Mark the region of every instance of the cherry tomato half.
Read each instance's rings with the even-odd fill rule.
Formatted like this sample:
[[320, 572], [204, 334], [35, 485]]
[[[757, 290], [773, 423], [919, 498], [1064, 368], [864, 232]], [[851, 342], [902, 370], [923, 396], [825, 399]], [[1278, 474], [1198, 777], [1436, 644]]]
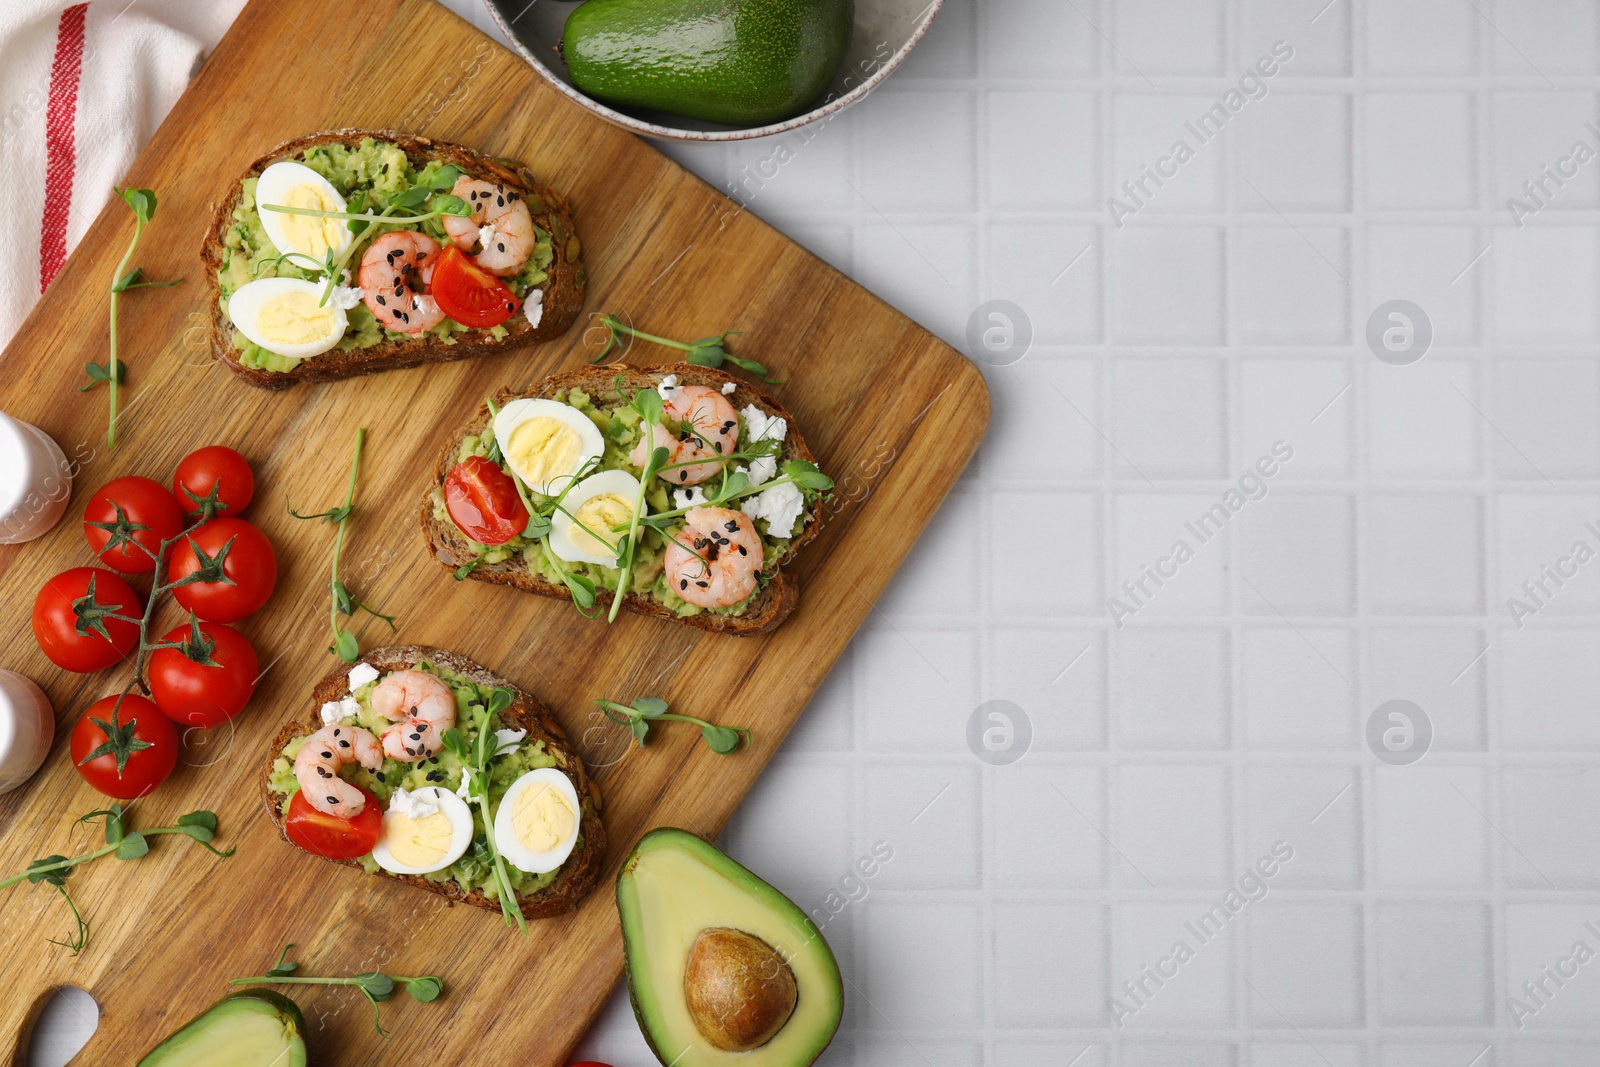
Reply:
[[307, 852], [333, 860], [355, 859], [368, 854], [379, 840], [382, 824], [382, 804], [371, 792], [361, 789], [366, 801], [359, 813], [349, 820], [319, 811], [310, 804], [303, 792], [295, 792], [285, 820], [285, 830], [290, 840]]
[[[165, 487], [147, 477], [129, 476], [110, 481], [91, 497], [84, 514], [84, 532], [90, 547], [104, 564], [124, 573], [135, 574], [152, 573], [156, 567], [155, 557], [163, 540], [176, 536], [185, 526], [182, 510], [173, 496]], [[116, 529], [119, 522], [127, 524], [120, 530]]]
[[511, 540], [527, 527], [530, 516], [518, 493], [512, 478], [486, 457], [474, 456], [455, 466], [446, 477], [445, 500], [447, 512], [458, 527], [473, 540], [485, 545], [499, 545]]
[[80, 775], [96, 790], [117, 799], [135, 799], [149, 793], [167, 779], [176, 765], [181, 743], [178, 729], [150, 700], [131, 693], [121, 698], [109, 695], [89, 707], [74, 726], [70, 743], [71, 758]]
[[[143, 608], [133, 588], [120, 576], [104, 569], [81, 567], [66, 571], [48, 580], [37, 595], [32, 612], [33, 631], [40, 648], [54, 664], [72, 672], [85, 673], [107, 668], [125, 658], [138, 645], [139, 625], [125, 620], [142, 618]], [[123, 618], [108, 617], [107, 611]]]
[[244, 618], [261, 608], [270, 597], [277, 580], [276, 555], [268, 539], [256, 526], [242, 519], [221, 517], [204, 524], [185, 536], [172, 548], [167, 581], [174, 582], [204, 569], [195, 548], [212, 560], [227, 547], [221, 569], [222, 579], [175, 586], [173, 595], [180, 605], [207, 621], [230, 623]]
[[[249, 641], [230, 626], [203, 621], [197, 625], [202, 639], [195, 643], [193, 629], [187, 624], [166, 633], [161, 642], [183, 644], [188, 648], [158, 648], [148, 660], [148, 682], [153, 699], [162, 713], [180, 725], [210, 728], [221, 724], [240, 714], [253, 694], [259, 672], [258, 658]], [[210, 640], [209, 658], [205, 653], [206, 638]]]
[[447, 244], [435, 262], [430, 284], [430, 293], [447, 316], [465, 326], [477, 328], [488, 328], [507, 322], [522, 304], [506, 283], [474, 262], [458, 246]]
[[247, 460], [239, 452], [224, 446], [210, 446], [195, 450], [178, 463], [173, 480], [173, 495], [186, 513], [192, 516], [198, 512], [197, 502], [207, 499], [215, 490], [215, 500], [222, 506], [218, 513], [237, 518], [253, 498], [255, 483], [253, 472]]

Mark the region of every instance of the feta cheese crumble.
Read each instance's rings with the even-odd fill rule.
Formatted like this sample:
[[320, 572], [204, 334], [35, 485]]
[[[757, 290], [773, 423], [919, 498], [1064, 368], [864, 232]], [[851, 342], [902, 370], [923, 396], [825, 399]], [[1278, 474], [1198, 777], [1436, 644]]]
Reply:
[[440, 809], [436, 800], [425, 798], [403, 788], [398, 788], [391, 794], [388, 810], [412, 819], [421, 819], [437, 813]]
[[780, 538], [790, 538], [804, 508], [804, 498], [797, 486], [790, 482], [785, 482], [768, 487], [752, 497], [744, 499], [742, 509], [752, 520], [763, 519], [767, 522], [769, 535]]
[[369, 663], [361, 662], [353, 666], [350, 670], [347, 677], [348, 684], [352, 693], [377, 680], [379, 676], [378, 670]]

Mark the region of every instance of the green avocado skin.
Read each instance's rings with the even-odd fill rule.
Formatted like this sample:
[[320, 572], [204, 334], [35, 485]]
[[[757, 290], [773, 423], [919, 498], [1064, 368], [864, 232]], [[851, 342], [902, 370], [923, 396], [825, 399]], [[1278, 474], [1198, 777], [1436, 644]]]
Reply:
[[855, 0], [587, 0], [567, 18], [562, 48], [574, 84], [586, 94], [608, 103], [658, 110], [729, 125], [760, 125], [794, 117], [822, 96], [841, 65], [852, 34]]
[[232, 1067], [236, 1065], [270, 1065], [274, 1067], [307, 1067], [303, 1017], [295, 1002], [270, 990], [251, 989], [233, 993], [204, 1011], [138, 1061], [139, 1067]]

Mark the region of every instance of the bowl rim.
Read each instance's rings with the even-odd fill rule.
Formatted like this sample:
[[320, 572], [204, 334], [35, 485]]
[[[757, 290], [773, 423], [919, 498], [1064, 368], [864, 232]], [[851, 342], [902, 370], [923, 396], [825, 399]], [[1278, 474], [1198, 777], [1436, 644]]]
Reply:
[[494, 0], [481, 0], [510, 48], [532, 66], [548, 84], [585, 109], [618, 126], [649, 137], [670, 140], [707, 143], [748, 140], [789, 132], [840, 113], [863, 98], [892, 73], [920, 41], [942, 10], [945, 0], [929, 0], [920, 16], [921, 20], [902, 47], [869, 77], [844, 94], [827, 100], [819, 107], [784, 121], [757, 127], [716, 131], [685, 130], [639, 119], [614, 109], [583, 93], [560, 77], [532, 52], [514, 31]]

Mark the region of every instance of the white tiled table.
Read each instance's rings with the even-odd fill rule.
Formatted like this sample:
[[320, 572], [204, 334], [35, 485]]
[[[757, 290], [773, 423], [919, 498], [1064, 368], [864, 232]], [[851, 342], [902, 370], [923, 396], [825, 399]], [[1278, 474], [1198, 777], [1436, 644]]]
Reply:
[[[881, 1067], [1177, 1067], [1554, 1067], [1595, 1063], [1600, 1026], [1600, 959], [1557, 984], [1544, 977], [1581, 943], [1600, 949], [1600, 559], [1583, 564], [1521, 627], [1506, 602], [1600, 528], [1600, 160], [1590, 161], [1519, 228], [1505, 202], [1582, 141], [1599, 150], [1600, 14], [1594, 0], [953, 0], [914, 59], [867, 102], [829, 125], [748, 198], [752, 209], [968, 352], [968, 318], [983, 300], [1011, 300], [1032, 323], [1031, 349], [987, 356], [995, 422], [977, 461], [727, 833], [724, 846], [810, 909], [855, 896], [824, 929], [851, 984], [845, 1027], [823, 1062]], [[1419, 304], [1432, 326], [1432, 348], [1410, 366], [1380, 361], [1366, 339], [1373, 310], [1396, 298]], [[1010, 700], [1032, 724], [1027, 756], [1006, 766], [981, 762], [966, 739], [975, 710]], [[739, 183], [777, 148], [769, 142], [666, 150], [715, 184]], [[1188, 129], [1281, 39], [1294, 51], [1205, 144]], [[582, 1052], [624, 1067], [652, 1062], [619, 994]], [[1106, 203], [1182, 139], [1194, 153], [1118, 228]], [[1412, 701], [1411, 726], [1432, 733], [1425, 756], [1369, 742], [1368, 718], [1387, 700]], [[845, 884], [853, 863], [883, 841], [894, 858], [862, 886]], [[1293, 450], [1268, 479], [1248, 477], [1279, 440]], [[1294, 853], [1258, 882], [1251, 874], [1280, 841]], [[1222, 502], [1203, 539], [1185, 527]], [[476, 0], [450, 2], [487, 29]]]

